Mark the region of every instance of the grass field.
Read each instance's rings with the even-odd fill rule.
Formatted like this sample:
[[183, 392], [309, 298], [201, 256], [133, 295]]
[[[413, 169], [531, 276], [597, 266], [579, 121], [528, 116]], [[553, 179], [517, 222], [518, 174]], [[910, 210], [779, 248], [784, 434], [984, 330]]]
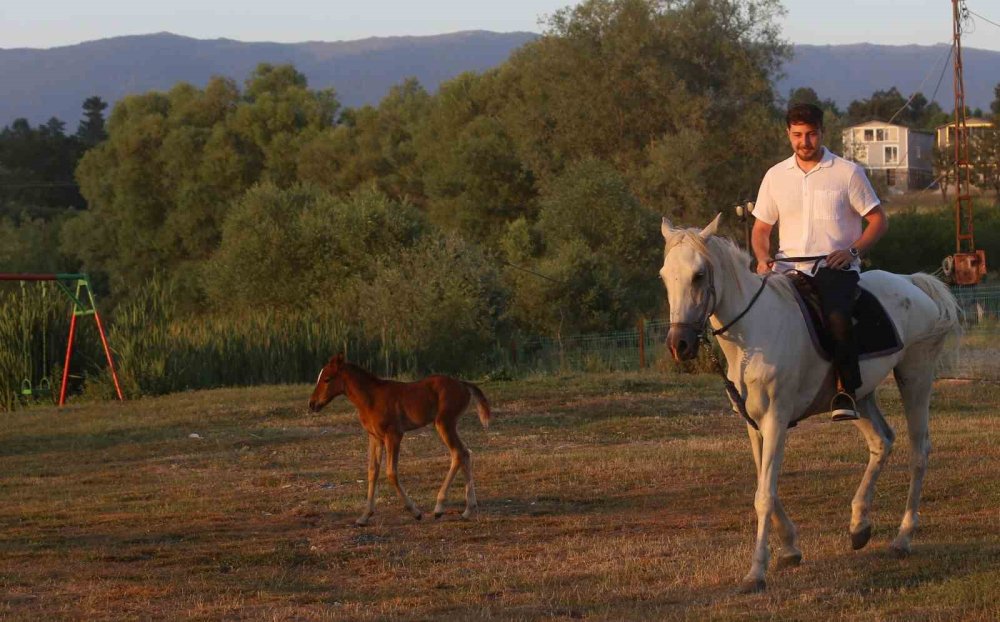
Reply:
[[[366, 529], [351, 526], [363, 508], [366, 443], [350, 403], [341, 397], [319, 415], [306, 412], [307, 385], [192, 392], [125, 403], [102, 403], [20, 412], [3, 418], [0, 526], [0, 619], [508, 620], [575, 619], [997, 620], [1000, 610], [995, 598], [1000, 579], [1000, 435], [996, 423], [1000, 386], [941, 382], [935, 397], [931, 429], [933, 449], [913, 556], [899, 561], [886, 552], [902, 514], [908, 480], [905, 431], [895, 386], [882, 386], [882, 404], [900, 439], [878, 487], [873, 515], [875, 533], [867, 549], [851, 552], [848, 534], [849, 504], [868, 455], [854, 426], [811, 418], [792, 432], [780, 488], [785, 506], [799, 527], [805, 560], [797, 569], [770, 573], [767, 593], [741, 597], [733, 592], [749, 565], [754, 530], [752, 462], [744, 425], [724, 407], [724, 396], [714, 376], [634, 374], [547, 377], [481, 385], [494, 404], [495, 421], [487, 433], [470, 412], [460, 427], [474, 455], [480, 511], [474, 520], [462, 521], [462, 475], [452, 489], [448, 513], [440, 520], [413, 521], [384, 481], [380, 484], [377, 512]], [[429, 512], [449, 461], [433, 430], [420, 430], [403, 440], [400, 479], [425, 512]]]

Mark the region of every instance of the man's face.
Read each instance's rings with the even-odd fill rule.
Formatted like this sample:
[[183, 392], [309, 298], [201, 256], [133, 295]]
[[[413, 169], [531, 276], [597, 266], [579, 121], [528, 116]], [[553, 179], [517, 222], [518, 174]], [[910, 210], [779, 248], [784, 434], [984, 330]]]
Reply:
[[796, 123], [787, 128], [787, 132], [790, 143], [793, 150], [800, 160], [807, 161], [817, 161], [821, 158], [822, 150], [821, 151], [823, 133], [821, 129], [813, 125]]

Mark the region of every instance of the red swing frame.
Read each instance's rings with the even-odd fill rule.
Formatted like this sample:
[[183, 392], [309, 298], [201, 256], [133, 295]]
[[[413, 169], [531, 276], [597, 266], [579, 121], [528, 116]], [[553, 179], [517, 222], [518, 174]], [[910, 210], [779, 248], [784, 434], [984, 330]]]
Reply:
[[[70, 300], [73, 305], [59, 397], [58, 406], [64, 406], [69, 372], [78, 315], [93, 315], [97, 326], [103, 348], [111, 373], [118, 399], [124, 401], [117, 373], [102, 321], [98, 312], [89, 278], [85, 273], [57, 273], [43, 274], [21, 273], [0, 273], [0, 281], [53, 281]], [[71, 291], [66, 284], [76, 282], [76, 292]], [[84, 288], [86, 292], [86, 298], [79, 294]]]

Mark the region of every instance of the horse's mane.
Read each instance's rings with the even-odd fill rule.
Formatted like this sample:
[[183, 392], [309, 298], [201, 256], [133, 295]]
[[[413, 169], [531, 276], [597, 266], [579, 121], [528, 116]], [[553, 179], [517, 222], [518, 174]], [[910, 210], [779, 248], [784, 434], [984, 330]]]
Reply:
[[[696, 251], [710, 262], [714, 268], [724, 270], [731, 281], [735, 282], [739, 292], [743, 294], [743, 285], [748, 275], [757, 279], [761, 278], [750, 272], [749, 267], [751, 259], [749, 254], [728, 238], [719, 236], [710, 236], [707, 241], [702, 237], [697, 229], [686, 229], [674, 236], [666, 246], [666, 251], [687, 240]], [[791, 283], [785, 275], [775, 274], [768, 279], [767, 286], [782, 298], [794, 303], [795, 297]]]

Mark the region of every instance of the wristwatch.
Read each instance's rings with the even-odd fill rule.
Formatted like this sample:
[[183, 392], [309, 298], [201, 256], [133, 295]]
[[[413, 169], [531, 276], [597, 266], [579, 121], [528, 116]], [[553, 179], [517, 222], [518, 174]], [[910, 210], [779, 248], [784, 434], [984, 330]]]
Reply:
[[853, 258], [858, 258], [860, 254], [860, 250], [855, 247], [850, 247], [849, 252]]

